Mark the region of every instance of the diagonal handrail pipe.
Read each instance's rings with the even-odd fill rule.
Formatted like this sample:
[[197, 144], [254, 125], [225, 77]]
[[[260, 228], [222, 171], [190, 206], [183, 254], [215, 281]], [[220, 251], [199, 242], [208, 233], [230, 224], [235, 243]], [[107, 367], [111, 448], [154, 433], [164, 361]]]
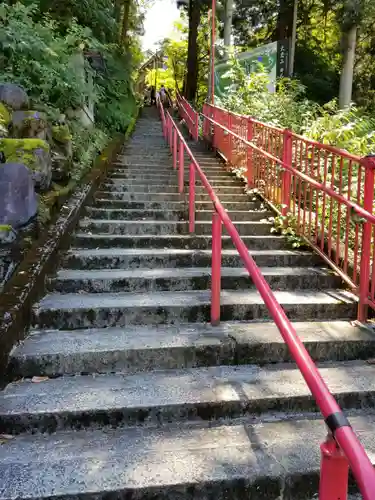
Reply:
[[[248, 250], [234, 225], [174, 121], [168, 111], [164, 115], [167, 141], [173, 135], [168, 133], [171, 129], [182, 150], [186, 152], [190, 159], [189, 214], [193, 216], [195, 197], [195, 174], [198, 174], [213, 204], [212, 261], [212, 279], [211, 314], [212, 322], [216, 324], [220, 314], [221, 225], [224, 225], [234, 244], [248, 272], [264, 302], [314, 398], [324, 418], [329, 431], [326, 441], [321, 446], [321, 469], [319, 493], [320, 500], [337, 500], [347, 498], [348, 480], [348, 466], [350, 466], [364, 500], [375, 500], [375, 470], [366, 452], [339, 405], [329, 390], [317, 367], [304, 346], [297, 333]], [[174, 140], [170, 147], [179, 147]], [[178, 168], [183, 169], [183, 157]]]

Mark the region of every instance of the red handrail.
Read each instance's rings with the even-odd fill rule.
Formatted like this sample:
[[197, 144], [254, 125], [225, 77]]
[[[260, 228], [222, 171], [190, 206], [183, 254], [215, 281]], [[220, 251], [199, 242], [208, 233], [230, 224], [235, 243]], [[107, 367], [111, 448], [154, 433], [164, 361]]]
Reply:
[[[276, 298], [235, 227], [183, 137], [175, 122], [167, 111], [165, 119], [168, 140], [173, 137], [177, 137], [177, 141], [170, 142], [171, 148], [182, 148], [190, 158], [189, 215], [189, 230], [194, 232], [195, 202], [195, 173], [197, 172], [213, 203], [212, 258], [211, 322], [215, 326], [220, 320], [221, 231], [221, 223], [224, 225], [245, 265], [248, 272], [289, 349], [291, 354], [303, 376], [321, 412], [330, 431], [326, 441], [321, 446], [321, 475], [319, 495], [320, 500], [344, 499], [347, 495], [348, 477], [348, 465], [350, 466], [364, 499], [371, 500], [375, 499], [375, 472], [369, 458], [338, 404], [330, 392], [320, 373]], [[180, 169], [184, 169], [183, 160], [180, 155]]]
[[179, 111], [180, 116], [184, 119], [187, 125], [189, 131], [194, 140], [198, 141], [199, 137], [199, 113], [197, 113], [187, 100], [183, 97], [177, 92], [176, 96], [176, 100]]

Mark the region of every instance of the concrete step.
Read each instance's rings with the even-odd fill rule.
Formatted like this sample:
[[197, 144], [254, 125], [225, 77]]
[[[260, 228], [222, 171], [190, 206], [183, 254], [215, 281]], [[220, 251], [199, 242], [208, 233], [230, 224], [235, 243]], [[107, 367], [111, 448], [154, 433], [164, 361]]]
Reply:
[[[125, 170], [120, 171], [116, 169], [111, 171], [107, 178], [111, 180], [125, 180], [129, 182], [137, 183], [142, 181], [146, 181], [150, 183], [154, 182], [158, 184], [163, 180], [173, 179], [177, 184], [177, 171], [172, 170], [171, 172], [166, 174], [164, 173], [156, 174], [158, 173], [132, 173], [130, 174]], [[224, 174], [216, 176], [210, 176], [209, 181], [212, 185], [243, 185], [243, 183], [237, 177], [231, 176]], [[189, 177], [188, 170], [185, 169], [184, 177], [186, 186], [188, 184]]]
[[[289, 363], [259, 366], [253, 365], [204, 367], [170, 370], [159, 370], [128, 375], [122, 373], [54, 378], [35, 384], [29, 378], [9, 384], [0, 395], [0, 434], [31, 432], [53, 432], [65, 429], [127, 425], [167, 425], [171, 422], [201, 421], [210, 421], [248, 417], [263, 413], [280, 412], [290, 413], [318, 411], [315, 402], [298, 368]], [[320, 363], [318, 367], [331, 392], [343, 409], [352, 408], [360, 409], [373, 400], [375, 393], [374, 367], [361, 360], [335, 363]]]
[[[59, 271], [56, 276], [48, 281], [48, 290], [64, 293], [80, 293], [84, 291], [89, 293], [136, 292], [202, 290], [211, 288], [211, 267], [186, 267], [184, 268], [141, 268], [133, 270], [116, 269], [96, 270], [75, 270], [63, 269]], [[326, 268], [312, 267], [292, 268], [276, 267], [260, 268], [263, 275], [273, 290], [321, 290], [339, 287], [343, 281]], [[239, 267], [222, 267], [221, 284], [223, 290], [251, 289], [256, 288], [246, 269]]]
[[[100, 197], [96, 197], [93, 201], [96, 207], [100, 207], [106, 209], [114, 208], [115, 209], [126, 209], [149, 210], [174, 210], [178, 211], [186, 209], [186, 203], [180, 199], [181, 200], [175, 201], [153, 201], [149, 199], [146, 201], [130, 200], [126, 200], [110, 198]], [[211, 205], [212, 208], [212, 202]]]
[[[160, 192], [171, 193], [178, 193], [178, 188], [176, 179], [172, 179], [168, 182], [160, 184], [150, 183], [146, 181], [142, 183], [129, 183], [123, 180], [106, 179], [106, 181], [102, 183], [99, 189], [105, 191], [114, 191], [125, 192], [129, 191], [138, 192], [152, 192], [156, 193]], [[226, 194], [234, 194], [232, 195], [240, 194], [244, 194], [244, 187], [234, 185], [223, 185], [225, 186], [217, 185], [215, 187], [215, 191], [217, 195]], [[206, 188], [199, 183], [196, 184], [196, 193], [206, 192]]]
[[[233, 201], [231, 200], [227, 201], [223, 201], [221, 196], [220, 201], [226, 210], [243, 211], [258, 210], [262, 209], [262, 205], [259, 200], [255, 201], [247, 197], [245, 201]], [[208, 201], [207, 197], [207, 201], [196, 201], [196, 210], [210, 210], [212, 213], [212, 201]], [[238, 196], [234, 196], [232, 200], [238, 200]], [[243, 199], [241, 194], [241, 199]]]
[[131, 209], [91, 207], [86, 207], [85, 212], [90, 218], [112, 220], [110, 219], [129, 220], [142, 220], [146, 219], [155, 220], [183, 220], [187, 210], [172, 210], [156, 209], [152, 210], [138, 209]]
[[[137, 293], [97, 293], [67, 294], [51, 293], [45, 296], [34, 308], [34, 324], [41, 328], [65, 329], [88, 328], [97, 328], [134, 325], [178, 324], [186, 322], [205, 322], [210, 321], [211, 294], [209, 290], [198, 291]], [[310, 290], [276, 291], [275, 296], [290, 318], [295, 321], [319, 319], [326, 320], [355, 318], [357, 307], [357, 298], [348, 291], [334, 289], [322, 291]], [[270, 315], [256, 290], [223, 290], [221, 296], [221, 321], [235, 321], [269, 319]]]
[[[227, 322], [213, 328], [208, 324], [191, 323], [178, 326], [163, 325], [146, 327], [109, 328], [71, 331], [45, 330], [34, 330], [25, 341], [14, 349], [10, 358], [10, 370], [12, 375], [17, 378], [31, 377], [40, 375], [53, 377], [61, 375], [120, 372], [127, 374], [154, 370], [191, 368], [203, 366], [236, 365], [256, 363], [260, 365], [291, 361], [289, 351], [276, 326], [272, 323]], [[297, 333], [312, 357], [316, 361], [366, 360], [375, 356], [375, 337], [373, 331], [354, 326], [345, 321], [332, 321], [328, 322], [310, 322], [293, 323]]]
[[[210, 267], [212, 257], [211, 250], [164, 249], [120, 248], [103, 248], [90, 250], [72, 249], [63, 257], [63, 264], [65, 268], [74, 269], [130, 269], [163, 267], [161, 268], [176, 267]], [[278, 266], [293, 267], [314, 266], [322, 264], [321, 259], [315, 253], [295, 250], [253, 250], [249, 252], [259, 266], [268, 267]], [[227, 267], [240, 267], [244, 264], [236, 249], [227, 249], [222, 251], [222, 266]]]
[[136, 194], [141, 193], [159, 193], [178, 194], [178, 188], [174, 181], [172, 181], [167, 183], [159, 185], [146, 183], [142, 184], [136, 184], [118, 183], [104, 182], [99, 186], [99, 190], [103, 191], [107, 191], [123, 193], [128, 192]]
[[[243, 192], [242, 193], [234, 194], [225, 194], [219, 193], [218, 196], [219, 200], [224, 206], [226, 202], [231, 202], [229, 203], [236, 202], [247, 202], [251, 200], [249, 196]], [[202, 192], [196, 192], [196, 199], [197, 203], [204, 201], [209, 201], [210, 199], [209, 194], [206, 192], [200, 191]]]
[[[49, 435], [27, 435], [19, 436], [0, 448], [2, 487], [2, 496], [4, 500], [28, 498], [44, 500], [55, 498], [57, 491], [61, 500], [72, 500], [73, 496], [90, 500], [104, 500], [109, 497], [169, 500], [203, 500], [214, 499], [221, 500], [253, 498], [259, 500], [271, 500], [285, 498], [300, 500], [312, 499], [318, 490], [320, 463], [320, 445], [325, 439], [326, 429], [318, 415], [310, 415], [307, 419], [272, 420], [262, 423], [240, 422], [231, 424], [225, 423], [209, 428], [204, 422], [195, 426], [183, 425], [172, 425], [167, 428], [126, 428], [99, 430], [64, 431]], [[375, 455], [374, 429], [375, 417], [371, 412], [361, 416], [353, 415], [350, 419], [352, 426], [359, 436], [371, 458]]]
[[[108, 182], [108, 180], [100, 185], [99, 190], [104, 191], [124, 192], [143, 193], [174, 193], [178, 194], [178, 187], [175, 180], [172, 180], [163, 184], [151, 184], [146, 181], [143, 183], [133, 184], [135, 183], [127, 183], [126, 181], [118, 182]], [[220, 197], [223, 195], [230, 195], [235, 196], [244, 194], [244, 188], [241, 186], [215, 186], [215, 192]], [[206, 194], [206, 190], [203, 186], [198, 184], [196, 187], [196, 194]]]
[[[170, 248], [179, 249], [192, 249], [196, 250], [201, 249], [206, 250], [212, 247], [210, 235], [192, 235], [185, 234], [155, 235], [125, 235], [91, 234], [79, 232], [75, 234], [73, 242], [74, 246], [82, 247], [87, 249], [96, 248], [161, 248], [166, 249]], [[278, 250], [286, 248], [286, 242], [285, 238], [281, 236], [270, 235], [268, 236], [243, 236], [242, 239], [250, 250], [258, 250], [262, 249], [273, 250]], [[233, 249], [234, 246], [230, 236], [223, 235], [222, 240], [222, 245], [224, 249]]]
[[[137, 178], [158, 179], [162, 177], [164, 178], [177, 177], [177, 171], [172, 168], [168, 166], [166, 169], [159, 172], [157, 171], [153, 171], [150, 167], [142, 169], [137, 169], [129, 167], [117, 166], [111, 170], [109, 174], [110, 178], [114, 177], [125, 178]], [[208, 174], [207, 176], [210, 182], [213, 181], [222, 181], [222, 180], [226, 183], [227, 181], [234, 182], [241, 182], [238, 178], [229, 172], [224, 171], [217, 174]], [[189, 175], [187, 166], [185, 166], [185, 180], [188, 181]]]
[[157, 202], [161, 203], [174, 201], [175, 202], [182, 201], [185, 199], [184, 195], [179, 195], [177, 192], [173, 193], [165, 193], [161, 192], [155, 193], [151, 192], [147, 193], [122, 192], [98, 190], [95, 194], [95, 199], [100, 198], [110, 199], [117, 200], [143, 202], [148, 202], [152, 201], [153, 203]]
[[[188, 222], [182, 221], [138, 220], [112, 220], [90, 219], [82, 219], [79, 224], [80, 228], [93, 233], [122, 234], [129, 234], [138, 235], [147, 234], [149, 235], [188, 234]], [[240, 221], [235, 224], [236, 228], [241, 235], [268, 235], [273, 226], [271, 222], [267, 221]], [[212, 225], [211, 221], [197, 221], [195, 225], [195, 230], [196, 234], [211, 234], [212, 230]]]
[[[267, 221], [269, 218], [274, 217], [274, 213], [268, 210], [261, 209], [257, 210], [227, 210], [230, 217], [233, 222], [240, 221], [246, 222], [247, 221], [259, 221], [263, 220]], [[208, 220], [212, 221], [213, 211], [211, 210], [196, 210], [196, 220]]]

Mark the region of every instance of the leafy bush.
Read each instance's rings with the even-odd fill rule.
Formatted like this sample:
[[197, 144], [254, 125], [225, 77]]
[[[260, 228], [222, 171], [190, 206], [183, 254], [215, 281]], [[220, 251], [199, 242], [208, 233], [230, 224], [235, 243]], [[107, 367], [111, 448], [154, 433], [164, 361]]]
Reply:
[[289, 128], [296, 132], [323, 143], [335, 146], [361, 156], [375, 152], [375, 119], [362, 109], [353, 105], [343, 110], [338, 109], [336, 99], [322, 106], [305, 98], [305, 88], [298, 80], [282, 79], [277, 82], [277, 92], [271, 94], [268, 89], [270, 82], [268, 75], [261, 71], [247, 75], [237, 60], [233, 57], [228, 76], [233, 83], [228, 87], [226, 96], [217, 102], [220, 106], [234, 112], [251, 116], [263, 122], [284, 128]]
[[[79, 107], [88, 97], [89, 89], [85, 82], [73, 71], [71, 57], [81, 44], [90, 37], [90, 32], [73, 23], [65, 36], [60, 36], [56, 22], [47, 17], [37, 22], [32, 19], [37, 11], [36, 5], [25, 6], [17, 2], [13, 7], [5, 4], [0, 4], [0, 22], [3, 28], [0, 30], [1, 80], [19, 84], [25, 88], [32, 99], [34, 105], [42, 104], [64, 110], [69, 107]], [[91, 68], [87, 68], [87, 72], [91, 72]]]
[[304, 131], [305, 135], [324, 144], [330, 144], [360, 156], [375, 152], [375, 120], [362, 110], [354, 106], [338, 111], [336, 99], [323, 106], [320, 110], [320, 116], [310, 124]]
[[305, 87], [296, 80], [283, 79], [278, 81], [278, 91], [274, 93], [269, 92], [270, 79], [268, 75], [262, 71], [262, 66], [259, 67], [260, 72], [246, 74], [244, 69], [236, 59], [232, 57], [229, 71], [226, 76], [232, 82], [227, 89], [226, 96], [218, 101], [222, 107], [238, 113], [250, 115], [263, 122], [290, 129], [300, 132], [316, 117], [320, 107], [304, 97]]

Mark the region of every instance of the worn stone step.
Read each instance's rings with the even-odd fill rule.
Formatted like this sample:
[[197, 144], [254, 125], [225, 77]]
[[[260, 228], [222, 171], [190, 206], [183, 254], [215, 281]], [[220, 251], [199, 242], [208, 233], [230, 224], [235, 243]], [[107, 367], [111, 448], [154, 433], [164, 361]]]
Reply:
[[[132, 234], [136, 235], [143, 234], [155, 235], [168, 234], [184, 234], [188, 233], [188, 222], [184, 221], [136, 220], [112, 220], [90, 219], [84, 219], [79, 222], [79, 227], [93, 233], [124, 234]], [[235, 223], [236, 228], [241, 235], [269, 235], [273, 224], [267, 220], [264, 221], [239, 221]], [[211, 234], [212, 230], [212, 222], [203, 220], [195, 222], [195, 230], [196, 234]]]
[[[119, 247], [126, 248], [155, 248], [196, 249], [208, 250], [212, 245], [210, 235], [189, 235], [185, 234], [153, 235], [125, 235], [91, 234], [79, 232], [74, 235], [73, 245], [85, 248], [115, 248]], [[267, 236], [242, 236], [242, 239], [249, 249], [257, 249], [278, 250], [286, 248], [286, 239], [281, 236], [269, 235]], [[224, 249], [231, 249], [235, 247], [230, 236], [223, 235], [222, 240], [222, 245]]]
[[[57, 272], [56, 277], [50, 279], [48, 283], [49, 290], [65, 293], [78, 293], [84, 291], [89, 293], [120, 292], [138, 292], [196, 290], [203, 290], [211, 288], [211, 267], [187, 267], [183, 268], [141, 268], [133, 270], [116, 269], [96, 270], [75, 270], [63, 269]], [[321, 290], [339, 287], [343, 281], [326, 268], [312, 267], [292, 268], [276, 267], [260, 268], [263, 275], [273, 290], [294, 290], [301, 289], [308, 290], [312, 289]], [[239, 267], [223, 267], [221, 271], [221, 285], [223, 290], [249, 289], [254, 288], [254, 284], [246, 269]]]
[[[224, 206], [226, 202], [231, 202], [229, 203], [236, 202], [245, 202], [245, 203], [251, 200], [251, 199], [248, 195], [243, 192], [244, 193], [232, 194], [225, 194], [219, 193], [218, 196], [219, 200]], [[196, 199], [197, 203], [204, 201], [209, 201], [210, 199], [209, 195], [207, 192], [201, 191], [200, 192], [196, 192]]]
[[[212, 327], [208, 324], [193, 323], [176, 326], [162, 325], [146, 327], [109, 328], [67, 331], [51, 330], [34, 330], [24, 342], [13, 350], [10, 357], [10, 372], [13, 377], [56, 376], [74, 374], [103, 373], [120, 372], [129, 374], [157, 369], [173, 369], [192, 368], [202, 366], [237, 365], [253, 363], [262, 364], [291, 361], [290, 353], [275, 324], [271, 323], [241, 322], [223, 322], [217, 327]], [[294, 327], [314, 361], [366, 360], [375, 356], [375, 335], [370, 329], [353, 326], [350, 322], [338, 321], [328, 322], [308, 322], [294, 323]]]
[[[52, 432], [59, 430], [94, 426], [148, 424], [167, 424], [173, 421], [203, 420], [208, 421], [257, 415], [270, 412], [285, 412], [318, 411], [316, 404], [299, 370], [290, 364], [252, 365], [203, 367], [171, 370], [160, 370], [129, 375], [119, 373], [55, 378], [37, 384], [28, 379], [9, 384], [0, 395], [0, 433], [7, 434], [35, 431]], [[372, 401], [375, 394], [375, 382], [373, 366], [361, 360], [335, 363], [319, 363], [318, 367], [331, 392], [342, 408], [362, 408]]]
[[159, 202], [184, 201], [185, 196], [177, 193], [169, 193], [157, 192], [159, 193], [150, 192], [146, 193], [122, 192], [98, 190], [95, 194], [95, 199], [100, 198], [110, 199], [114, 199], [126, 201], [147, 202]]
[[[121, 192], [146, 193], [178, 193], [178, 187], [174, 181], [163, 184], [147, 184], [149, 183], [139, 184], [115, 183], [107, 182], [102, 183], [98, 190], [106, 191]], [[219, 198], [222, 196], [235, 196], [244, 194], [244, 188], [241, 186], [215, 186], [215, 191]], [[205, 188], [197, 183], [196, 190], [197, 195], [206, 194], [207, 192]]]
[[153, 173], [157, 173], [169, 175], [173, 174], [174, 172], [171, 159], [159, 161], [158, 162], [155, 158], [152, 162], [151, 159], [148, 163], [130, 162], [132, 161], [126, 163], [122, 162], [114, 162], [112, 165], [116, 171], [123, 171], [129, 174]]
[[[221, 500], [253, 498], [259, 500], [276, 500], [282, 498], [301, 500], [317, 498], [320, 470], [320, 445], [325, 439], [327, 430], [317, 414], [304, 419], [272, 420], [259, 423], [241, 422], [210, 427], [203, 423], [193, 426], [177, 424], [159, 428], [126, 428], [99, 430], [64, 431], [49, 435], [27, 435], [19, 436], [0, 448], [0, 472], [2, 479], [2, 499], [9, 500], [16, 498], [48, 500], [58, 495], [63, 500], [82, 498], [89, 500], [104, 500], [109, 497], [122, 498], [170, 500]], [[351, 416], [350, 421], [372, 459], [375, 454], [374, 428], [375, 418], [372, 413]]]
[[[244, 201], [233, 201], [231, 200], [227, 201], [223, 201], [221, 196], [220, 201], [226, 210], [242, 211], [245, 210], [247, 211], [252, 210], [260, 210], [263, 206], [259, 200], [254, 201], [247, 197]], [[207, 197], [207, 201], [201, 200], [196, 202], [196, 211], [201, 210], [208, 210], [212, 211], [212, 201], [208, 201]], [[233, 196], [233, 200], [238, 200], [238, 196], [234, 197]]]
[[[267, 221], [272, 217], [274, 217], [274, 213], [268, 210], [262, 209], [257, 210], [227, 210], [228, 214], [233, 222], [240, 221], [246, 222], [247, 221], [258, 221], [263, 220]], [[212, 220], [213, 213], [212, 209], [210, 210], [196, 210], [196, 220]]]
[[[109, 171], [109, 177], [132, 178], [142, 178], [153, 179], [164, 178], [177, 177], [177, 171], [172, 168], [168, 166], [165, 172], [164, 170], [159, 172], [148, 169], [136, 169], [128, 167], [123, 167], [117, 166]], [[224, 171], [217, 174], [208, 174], [207, 177], [210, 182], [213, 181], [224, 181], [225, 183], [230, 182], [241, 182], [238, 178], [229, 172]], [[184, 176], [186, 181], [188, 180], [189, 176], [188, 168], [185, 166]]]
[[[136, 325], [172, 324], [179, 324], [185, 322], [210, 322], [211, 291], [194, 291], [138, 293], [99, 293], [67, 294], [51, 293], [47, 295], [34, 307], [34, 324], [41, 328], [66, 329]], [[310, 290], [276, 291], [274, 296], [284, 308], [290, 319], [297, 321], [303, 320], [308, 321], [317, 318], [322, 320], [345, 319], [355, 319], [357, 308], [357, 299], [350, 292], [335, 289], [322, 291]], [[233, 321], [269, 319], [270, 314], [256, 290], [221, 290], [221, 321]]]
[[[93, 201], [94, 207], [99, 207], [107, 209], [111, 208], [118, 209], [126, 209], [149, 210], [176, 210], [178, 211], [186, 209], [186, 204], [183, 200], [173, 201], [153, 201], [149, 199], [146, 201], [130, 200], [126, 200], [110, 198], [100, 197], [96, 197]], [[212, 208], [212, 202], [211, 205]]]
[[[211, 250], [163, 249], [121, 248], [85, 249], [70, 249], [63, 259], [63, 264], [66, 268], [75, 269], [127, 269], [164, 267], [190, 267], [194, 266], [203, 267], [210, 266], [212, 257]], [[323, 264], [320, 257], [312, 252], [293, 250], [253, 250], [249, 252], [259, 266], [268, 267], [278, 266], [293, 267], [314, 266]], [[236, 249], [224, 249], [222, 253], [222, 266], [227, 267], [239, 267], [244, 264]]]
[[152, 210], [138, 209], [105, 208], [91, 207], [86, 207], [85, 211], [90, 218], [112, 220], [110, 219], [129, 220], [140, 220], [144, 219], [157, 220], [183, 220], [187, 210], [174, 210], [156, 209]]
[[99, 190], [104, 191], [118, 192], [120, 193], [129, 192], [135, 195], [139, 193], [159, 193], [174, 194], [178, 194], [178, 187], [174, 181], [164, 183], [159, 185], [146, 183], [142, 184], [129, 184], [125, 182], [121, 183], [117, 183], [105, 182], [99, 186]]
[[[146, 181], [150, 183], [156, 182], [155, 183], [159, 184], [161, 180], [166, 180], [173, 179], [177, 184], [177, 179], [178, 173], [174, 170], [167, 174], [163, 173], [132, 173], [130, 174], [126, 171], [120, 171], [116, 169], [111, 171], [108, 176], [108, 179], [117, 181], [124, 180], [131, 182], [137, 183], [141, 181]], [[215, 176], [209, 178], [209, 181], [213, 186], [218, 185], [244, 185], [241, 181], [235, 177], [224, 174], [223, 175]], [[188, 185], [189, 176], [187, 170], [185, 170], [184, 175], [185, 185]]]

